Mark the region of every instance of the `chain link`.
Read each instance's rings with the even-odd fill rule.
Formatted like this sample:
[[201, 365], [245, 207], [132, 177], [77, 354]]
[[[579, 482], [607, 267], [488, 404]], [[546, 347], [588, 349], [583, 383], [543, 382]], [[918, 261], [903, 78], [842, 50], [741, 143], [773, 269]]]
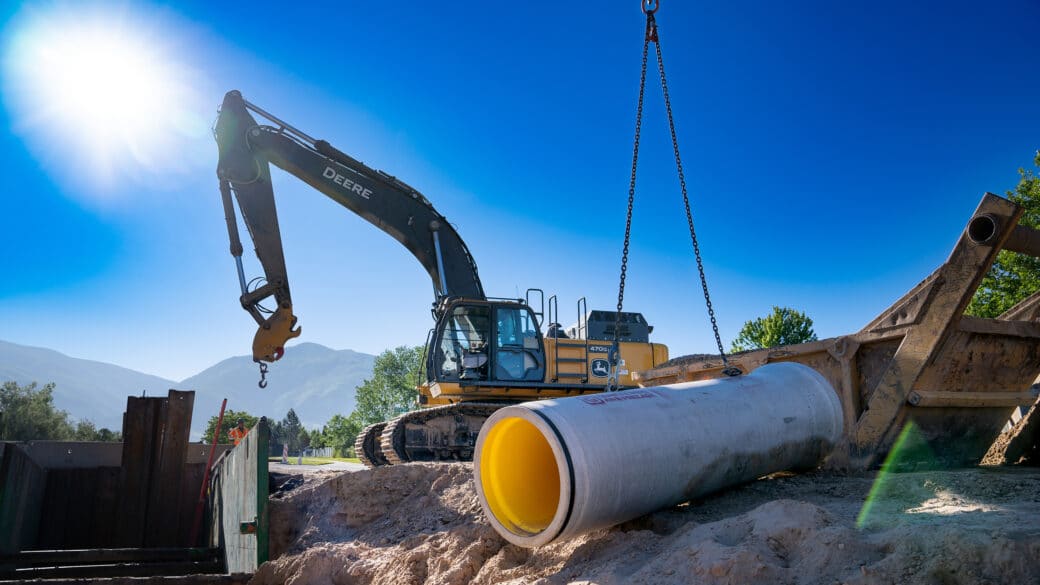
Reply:
[[620, 270], [619, 289], [615, 320], [613, 342], [608, 359], [610, 366], [610, 373], [606, 391], [613, 391], [619, 389], [620, 352], [619, 348], [621, 319], [627, 272], [627, 263], [630, 246], [631, 230], [641, 129], [645, 92], [645, 85], [648, 61], [648, 52], [653, 26], [653, 12], [648, 15], [646, 31], [642, 53], [642, 59], [632, 161], [627, 207], [625, 232]]
[[671, 138], [687, 220], [700, 281], [717, 348], [722, 361], [724, 375], [737, 376], [742, 373], [739, 368], [730, 365], [723, 347], [707, 283], [698, 240], [696, 234], [679, 148], [654, 12], [656, 8], [651, 11], [646, 11], [647, 21], [643, 50], [632, 165], [629, 192], [625, 234], [620, 274], [619, 291], [613, 343], [609, 357], [611, 368], [606, 391], [618, 390], [620, 358], [619, 346], [621, 317], [627, 269], [627, 262], [630, 243], [632, 217], [640, 136], [644, 101], [649, 44], [653, 41], [659, 71]]
[[266, 363], [262, 362], [256, 362], [259, 364], [260, 378], [258, 385], [261, 389], [266, 388], [267, 384], [266, 376], [268, 372], [268, 367]]
[[[671, 138], [688, 225], [703, 293], [714, 336], [723, 365], [723, 372], [730, 376], [740, 375], [740, 370], [730, 366], [722, 343], [707, 283], [698, 240], [696, 235], [680, 153], [667, 84], [661, 46], [656, 30], [656, 23], [654, 23], [655, 52], [659, 71]], [[648, 20], [653, 20], [653, 14], [648, 14]]]

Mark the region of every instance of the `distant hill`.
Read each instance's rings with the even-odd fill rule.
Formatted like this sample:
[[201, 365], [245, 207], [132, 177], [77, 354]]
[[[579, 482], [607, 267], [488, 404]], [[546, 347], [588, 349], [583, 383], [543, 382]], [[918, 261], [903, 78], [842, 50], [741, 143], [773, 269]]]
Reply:
[[88, 419], [99, 426], [118, 431], [122, 428], [122, 415], [125, 409], [127, 396], [140, 396], [145, 390], [149, 396], [165, 395], [169, 389], [178, 387], [176, 382], [106, 363], [74, 358], [49, 349], [26, 346], [0, 341], [0, 381], [14, 381], [22, 385], [36, 381], [41, 386], [51, 382], [55, 383], [54, 399], [57, 407], [68, 412], [75, 420]]
[[76, 419], [89, 419], [99, 426], [117, 430], [121, 428], [127, 395], [165, 396], [169, 389], [196, 390], [191, 439], [199, 439], [209, 418], [218, 414], [221, 398], [228, 398], [228, 409], [242, 410], [277, 421], [282, 419], [290, 408], [294, 409], [307, 428], [321, 426], [335, 413], [349, 414], [355, 406], [355, 387], [370, 375], [375, 356], [347, 350], [334, 350], [318, 344], [304, 343], [287, 348], [286, 358], [270, 366], [267, 389], [258, 389], [259, 369], [249, 356], [238, 356], [226, 359], [195, 375], [178, 382], [105, 363], [70, 357], [55, 351], [0, 341], [0, 381], [55, 383], [55, 404]]
[[288, 347], [283, 359], [269, 366], [267, 389], [257, 387], [259, 379], [258, 367], [249, 356], [238, 356], [227, 359], [179, 383], [178, 388], [196, 391], [193, 431], [202, 432], [208, 417], [218, 415], [221, 399], [227, 397], [229, 409], [247, 411], [257, 416], [264, 415], [276, 421], [282, 419], [292, 407], [307, 428], [322, 426], [334, 413], [349, 414], [355, 406], [355, 387], [367, 377], [371, 377], [374, 356], [349, 350], [336, 350], [314, 343], [304, 343]]

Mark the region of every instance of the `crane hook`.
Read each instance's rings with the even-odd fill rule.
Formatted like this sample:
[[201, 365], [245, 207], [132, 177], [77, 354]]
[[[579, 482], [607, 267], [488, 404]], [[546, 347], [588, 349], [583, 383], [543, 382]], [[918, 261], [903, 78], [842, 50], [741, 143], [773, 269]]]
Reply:
[[660, 0], [641, 0], [641, 6], [643, 13], [653, 15], [659, 8], [659, 4]]

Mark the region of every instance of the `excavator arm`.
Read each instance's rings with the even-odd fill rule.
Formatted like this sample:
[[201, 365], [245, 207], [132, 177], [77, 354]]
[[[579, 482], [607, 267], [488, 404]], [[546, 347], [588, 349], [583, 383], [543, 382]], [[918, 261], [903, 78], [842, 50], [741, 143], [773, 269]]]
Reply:
[[[301, 333], [294, 316], [270, 174], [270, 163], [278, 166], [365, 219], [403, 244], [419, 261], [431, 278], [435, 294], [435, 307], [442, 306], [444, 299], [459, 297], [483, 300], [485, 296], [472, 256], [457, 232], [423, 195], [395, 177], [369, 167], [333, 147], [327, 141], [314, 139], [246, 101], [238, 91], [230, 91], [225, 96], [214, 130], [219, 150], [218, 175], [232, 253], [236, 260], [241, 290], [241, 305], [260, 325], [253, 344], [254, 360], [273, 362], [283, 355], [285, 342]], [[242, 247], [239, 237], [232, 196], [236, 199], [267, 281], [250, 291], [241, 262]], [[273, 310], [264, 309], [260, 302], [272, 297], [276, 306]], [[252, 113], [265, 118], [275, 125], [259, 125]]]

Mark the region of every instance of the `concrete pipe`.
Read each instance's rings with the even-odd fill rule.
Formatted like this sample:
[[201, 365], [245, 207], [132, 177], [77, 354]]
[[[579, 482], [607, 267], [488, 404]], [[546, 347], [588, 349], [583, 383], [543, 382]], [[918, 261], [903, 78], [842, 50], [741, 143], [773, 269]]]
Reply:
[[798, 363], [774, 363], [762, 367], [745, 376], [525, 403], [499, 409], [485, 422], [479, 434], [474, 459], [474, 471], [480, 502], [493, 527], [510, 543], [527, 547], [538, 546], [609, 526], [777, 471], [815, 467], [840, 439], [843, 431], [842, 409], [834, 389], [818, 372]]

